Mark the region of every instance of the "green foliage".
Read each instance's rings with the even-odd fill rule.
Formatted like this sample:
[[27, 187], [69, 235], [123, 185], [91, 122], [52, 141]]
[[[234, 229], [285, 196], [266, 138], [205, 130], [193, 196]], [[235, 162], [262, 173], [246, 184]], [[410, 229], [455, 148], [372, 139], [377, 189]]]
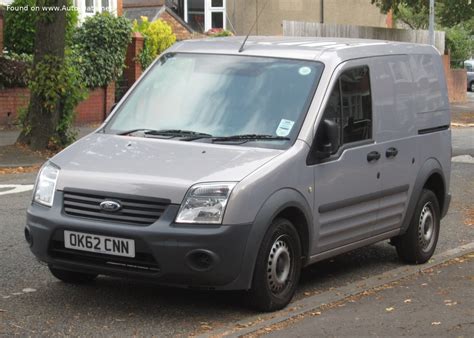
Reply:
[[[12, 51], [16, 53], [23, 53], [32, 54], [34, 50], [36, 12], [29, 10], [19, 11], [5, 10], [5, 25], [4, 40], [5, 46], [8, 51]], [[36, 5], [36, 0], [14, 0], [11, 6], [16, 7], [25, 7], [29, 8]]]
[[468, 59], [471, 54], [474, 50], [474, 41], [471, 37], [470, 32], [462, 25], [460, 24], [446, 30], [446, 43], [447, 47], [451, 52], [451, 60], [462, 61]]
[[[39, 13], [30, 9], [32, 7], [40, 4], [38, 0], [14, 0], [11, 6], [24, 8], [26, 10], [5, 10], [5, 30], [4, 34], [5, 44], [7, 51], [19, 54], [33, 54], [34, 50], [34, 44], [36, 27], [36, 23]], [[67, 26], [66, 31], [66, 41], [69, 41], [78, 22], [78, 14], [77, 10], [68, 10], [66, 13]], [[68, 0], [68, 7], [72, 8], [73, 0]]]
[[[82, 82], [80, 74], [70, 56], [68, 51], [64, 60], [57, 57], [49, 56], [45, 56], [30, 72], [30, 79], [28, 86], [32, 94], [42, 97], [44, 106], [40, 108], [46, 112], [53, 112], [59, 105], [60, 109], [59, 121], [56, 127], [56, 133], [51, 136], [51, 142], [54, 147], [60, 148], [74, 141], [75, 135], [70, 128], [72, 126], [74, 118], [74, 111], [79, 102], [85, 99], [87, 95], [87, 91]], [[19, 116], [19, 121], [23, 130], [27, 132], [32, 128], [28, 125], [27, 114], [22, 112]]]
[[33, 55], [31, 54], [22, 53], [20, 54], [14, 52], [8, 51], [3, 54], [3, 58], [8, 59], [6, 60], [18, 61], [26, 63], [30, 65], [33, 63]]
[[109, 83], [118, 79], [122, 73], [124, 66], [126, 50], [131, 38], [131, 23], [124, 17], [116, 17], [107, 12], [99, 13], [87, 19], [82, 26], [78, 28], [73, 36], [73, 44], [72, 49], [73, 57], [87, 87], [92, 88], [105, 86]]
[[235, 35], [231, 32], [231, 31], [220, 28], [215, 28], [211, 29], [205, 34], [211, 37], [226, 37]]
[[[387, 13], [392, 9], [395, 18], [407, 24], [412, 28], [425, 28], [428, 24], [429, 0], [371, 0], [372, 4], [376, 4], [380, 9], [382, 13]], [[461, 23], [471, 20], [474, 16], [474, 2], [471, 0], [436, 0], [435, 5], [436, 19], [436, 23], [443, 27], [451, 28]]]
[[[446, 31], [446, 46], [451, 52], [451, 58], [454, 60], [462, 60], [468, 58], [474, 50], [473, 42], [474, 28], [474, 0], [436, 0], [435, 5], [435, 22], [438, 29]], [[413, 29], [428, 29], [429, 4], [429, 0], [371, 0], [372, 3], [377, 5], [384, 14], [392, 9], [395, 19], [404, 23]]]
[[26, 87], [28, 82], [28, 70], [30, 66], [30, 63], [26, 63], [22, 61], [13, 60], [5, 57], [0, 57], [0, 88]]
[[144, 43], [144, 47], [138, 58], [142, 69], [146, 69], [155, 59], [158, 55], [175, 43], [176, 37], [171, 28], [167, 23], [159, 19], [153, 22], [149, 22], [147, 17], [141, 17], [140, 24], [136, 19], [133, 23], [133, 31], [141, 33], [145, 39]]
[[394, 14], [394, 18], [396, 21], [400, 21], [406, 24], [412, 29], [427, 29], [429, 24], [429, 7], [423, 7], [416, 10], [404, 4], [400, 4], [397, 9], [396, 14]]

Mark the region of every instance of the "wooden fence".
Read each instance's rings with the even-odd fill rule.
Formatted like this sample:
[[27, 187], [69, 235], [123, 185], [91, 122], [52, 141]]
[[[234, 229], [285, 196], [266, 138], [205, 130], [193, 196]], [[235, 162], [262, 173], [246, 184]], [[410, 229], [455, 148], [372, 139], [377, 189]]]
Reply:
[[[360, 38], [382, 40], [408, 42], [425, 44], [429, 44], [429, 32], [425, 30], [416, 30], [396, 29], [348, 25], [336, 24], [325, 24], [309, 22], [289, 21], [284, 20], [283, 23], [283, 35], [288, 36], [299, 36], [330, 37], [353, 38]], [[443, 55], [445, 50], [445, 32], [441, 31], [435, 31], [435, 46]]]

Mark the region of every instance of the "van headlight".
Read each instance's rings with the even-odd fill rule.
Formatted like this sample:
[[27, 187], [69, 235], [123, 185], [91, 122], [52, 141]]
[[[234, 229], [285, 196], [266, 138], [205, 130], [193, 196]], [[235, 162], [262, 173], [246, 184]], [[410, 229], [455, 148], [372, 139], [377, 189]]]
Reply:
[[176, 223], [218, 224], [221, 224], [227, 203], [232, 190], [236, 184], [235, 182], [231, 183], [210, 183], [196, 184], [189, 189], [182, 203], [176, 218]]
[[43, 166], [38, 175], [38, 176], [33, 197], [34, 202], [50, 207], [52, 206], [54, 198], [56, 188], [56, 184], [58, 177], [60, 168], [56, 166], [49, 162]]

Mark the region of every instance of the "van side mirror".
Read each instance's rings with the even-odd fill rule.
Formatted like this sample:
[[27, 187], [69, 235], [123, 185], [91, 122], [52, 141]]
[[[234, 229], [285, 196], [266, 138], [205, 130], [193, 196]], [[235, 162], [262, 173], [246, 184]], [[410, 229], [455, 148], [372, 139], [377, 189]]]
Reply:
[[325, 159], [336, 153], [340, 146], [340, 129], [338, 124], [332, 120], [324, 119], [321, 123], [316, 136], [316, 158], [320, 159]]

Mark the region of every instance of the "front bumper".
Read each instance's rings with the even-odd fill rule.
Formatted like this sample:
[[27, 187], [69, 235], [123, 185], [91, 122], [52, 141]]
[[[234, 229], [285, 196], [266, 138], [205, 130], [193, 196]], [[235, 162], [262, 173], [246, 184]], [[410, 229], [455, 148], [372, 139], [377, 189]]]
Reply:
[[[249, 284], [248, 278], [239, 278], [245, 266], [252, 266], [242, 262], [246, 247], [251, 224], [229, 225], [179, 225], [173, 223], [179, 207], [178, 205], [169, 205], [158, 221], [148, 226], [130, 225], [70, 216], [63, 213], [62, 207], [63, 193], [57, 190], [53, 207], [49, 208], [34, 204], [28, 208], [26, 231], [30, 238], [31, 251], [41, 261], [60, 268], [76, 271], [141, 279], [152, 280], [162, 284], [186, 287], [225, 289], [245, 289]], [[99, 254], [95, 254], [63, 248], [63, 230], [69, 230], [108, 236], [135, 239], [137, 254], [135, 258], [124, 258]], [[247, 270], [244, 276], [251, 275]]]

